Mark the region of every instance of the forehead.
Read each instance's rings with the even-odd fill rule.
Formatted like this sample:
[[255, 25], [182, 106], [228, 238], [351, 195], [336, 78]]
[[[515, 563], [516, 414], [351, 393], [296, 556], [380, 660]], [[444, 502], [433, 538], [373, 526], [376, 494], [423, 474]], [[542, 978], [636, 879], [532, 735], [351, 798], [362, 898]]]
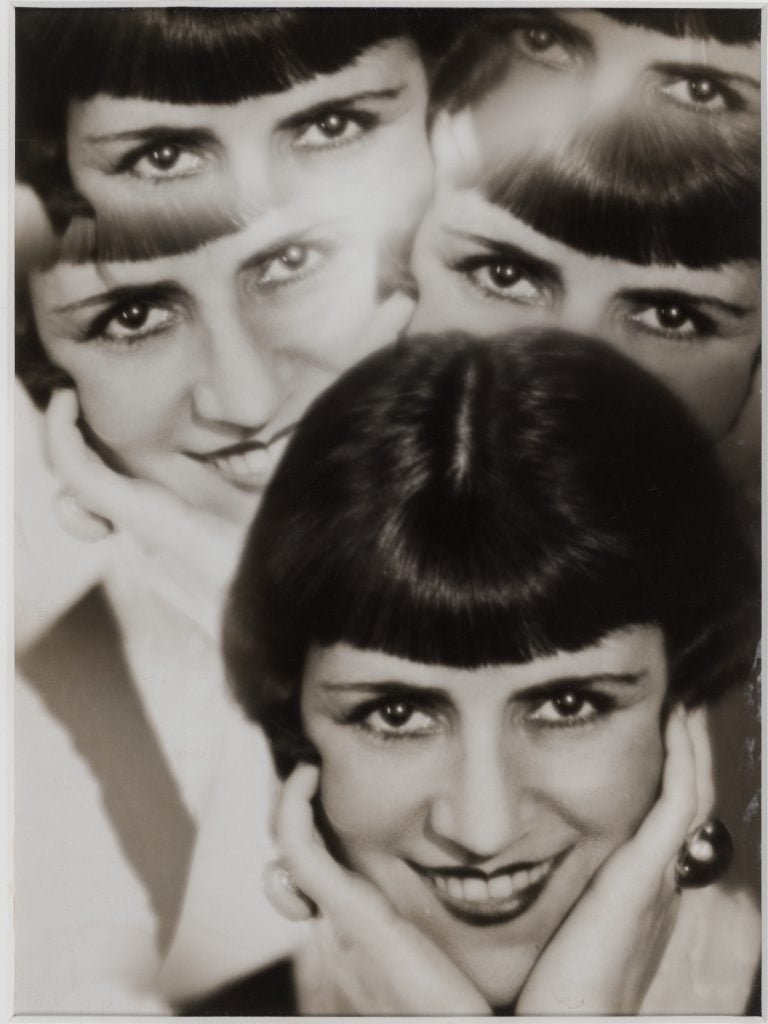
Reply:
[[135, 97], [118, 97], [102, 93], [85, 100], [74, 100], [70, 102], [68, 128], [71, 140], [88, 143], [113, 140], [121, 135], [146, 130], [150, 125], [161, 128], [171, 126], [189, 129], [207, 127], [215, 134], [225, 133], [228, 128], [240, 125], [245, 118], [256, 126], [263, 122], [267, 125], [293, 113], [296, 109], [382, 87], [394, 75], [412, 76], [422, 71], [422, 62], [416, 44], [404, 37], [371, 47], [349, 65], [332, 74], [318, 75], [283, 92], [251, 97], [229, 104], [177, 104]]
[[489, 694], [508, 696], [532, 686], [558, 679], [663, 670], [666, 665], [661, 631], [655, 625], [631, 626], [611, 633], [595, 644], [576, 652], [561, 652], [521, 664], [483, 666], [470, 670], [415, 662], [376, 651], [359, 649], [343, 643], [327, 647], [312, 647], [308, 655], [304, 675], [305, 685], [372, 683], [390, 682], [421, 688], [438, 688], [460, 699], [468, 693], [477, 695], [479, 682]]

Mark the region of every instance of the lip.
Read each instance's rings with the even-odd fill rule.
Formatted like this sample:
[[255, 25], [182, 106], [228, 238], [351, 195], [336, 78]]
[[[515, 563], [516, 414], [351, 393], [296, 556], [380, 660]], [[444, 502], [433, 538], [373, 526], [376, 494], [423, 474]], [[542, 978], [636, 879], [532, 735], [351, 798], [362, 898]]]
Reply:
[[489, 873], [470, 868], [428, 868], [409, 861], [405, 861], [446, 909], [459, 920], [477, 926], [488, 926], [506, 923], [522, 915], [536, 902], [556, 870], [568, 854], [569, 848], [554, 856], [537, 862], [525, 862], [509, 865]]
[[183, 453], [193, 460], [209, 467], [229, 483], [238, 489], [250, 492], [260, 492], [265, 488], [275, 468], [282, 445], [273, 448], [293, 431], [297, 424], [291, 423], [278, 431], [266, 440], [253, 440], [241, 442], [204, 453], [189, 451]]

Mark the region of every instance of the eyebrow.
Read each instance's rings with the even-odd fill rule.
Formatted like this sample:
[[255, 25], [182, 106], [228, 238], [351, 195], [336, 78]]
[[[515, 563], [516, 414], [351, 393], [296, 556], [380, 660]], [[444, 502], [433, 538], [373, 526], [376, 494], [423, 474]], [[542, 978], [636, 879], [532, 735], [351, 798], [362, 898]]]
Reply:
[[478, 234], [446, 228], [444, 232], [462, 241], [467, 241], [484, 247], [491, 253], [514, 262], [530, 275], [554, 288], [563, 289], [563, 276], [555, 263], [536, 256], [524, 249], [512, 243]]
[[[362, 680], [338, 683], [330, 680], [324, 680], [319, 684], [323, 690], [334, 693], [370, 693], [385, 696], [411, 696], [418, 695], [419, 699], [431, 702], [451, 702], [451, 696], [447, 691], [434, 687], [425, 687], [417, 684], [394, 680]], [[510, 695], [513, 700], [526, 700], [559, 693], [567, 689], [580, 689], [591, 685], [608, 684], [632, 686], [636, 684], [649, 674], [647, 668], [636, 672], [624, 673], [600, 673], [560, 677], [527, 687]]]
[[217, 142], [216, 136], [209, 129], [201, 127], [183, 127], [159, 124], [118, 132], [84, 136], [85, 142], [93, 144], [120, 141], [128, 142], [135, 141], [139, 142], [161, 137], [166, 140], [193, 145], [212, 144]]
[[392, 100], [398, 98], [406, 88], [406, 82], [396, 87], [378, 90], [367, 90], [356, 93], [327, 98], [301, 110], [279, 121], [276, 127], [280, 130], [294, 128], [303, 124], [308, 120], [330, 110], [349, 107], [355, 104], [372, 100]]
[[672, 289], [658, 288], [640, 289], [628, 288], [618, 292], [616, 298], [655, 305], [674, 302], [678, 302], [682, 305], [699, 305], [712, 306], [728, 314], [739, 317], [743, 317], [754, 311], [756, 306], [751, 307], [729, 302], [708, 294], [698, 294]]
[[108, 305], [127, 300], [140, 296], [147, 299], [160, 298], [166, 298], [173, 295], [181, 295], [183, 291], [178, 284], [172, 281], [154, 282], [150, 284], [141, 284], [122, 286], [117, 287], [76, 302], [58, 307], [54, 307], [53, 312], [57, 314], [71, 313], [79, 310]]
[[746, 84], [759, 90], [760, 86], [759, 81], [750, 76], [726, 70], [713, 65], [698, 63], [689, 63], [661, 62], [653, 65], [654, 70], [667, 74], [676, 74], [682, 77], [699, 77], [710, 78], [714, 77]]

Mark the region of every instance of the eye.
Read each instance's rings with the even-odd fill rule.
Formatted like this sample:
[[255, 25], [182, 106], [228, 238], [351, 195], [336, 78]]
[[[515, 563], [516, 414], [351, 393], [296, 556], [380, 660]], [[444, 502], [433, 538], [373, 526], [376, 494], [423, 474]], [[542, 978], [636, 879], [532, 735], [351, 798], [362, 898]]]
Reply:
[[557, 30], [546, 24], [534, 24], [516, 30], [513, 35], [515, 49], [522, 55], [554, 67], [565, 67], [572, 64], [576, 57], [574, 47], [569, 44]]
[[456, 269], [477, 289], [489, 297], [513, 302], [528, 303], [535, 303], [542, 298], [542, 291], [539, 285], [513, 260], [497, 257], [476, 257], [459, 263]]
[[136, 177], [146, 180], [160, 181], [171, 180], [192, 176], [198, 173], [204, 168], [206, 161], [204, 156], [179, 143], [159, 141], [148, 145], [137, 151], [133, 151], [125, 156], [119, 163], [117, 170], [127, 172]]
[[294, 147], [317, 150], [327, 149], [354, 142], [366, 135], [379, 121], [375, 114], [364, 111], [329, 110], [315, 117], [302, 128], [293, 143]]
[[392, 698], [378, 704], [363, 720], [363, 726], [371, 732], [383, 736], [415, 736], [429, 734], [436, 724], [433, 716], [406, 699]]
[[278, 287], [304, 278], [318, 267], [322, 259], [323, 254], [319, 248], [299, 243], [292, 243], [279, 251], [259, 265], [256, 283], [259, 287]]
[[571, 726], [591, 722], [599, 716], [604, 701], [599, 699], [597, 695], [586, 694], [579, 690], [564, 690], [539, 705], [529, 717], [534, 723], [550, 726]]
[[86, 340], [100, 340], [130, 345], [168, 329], [178, 323], [179, 315], [177, 311], [149, 300], [135, 299], [110, 308], [99, 315], [88, 328]]
[[671, 300], [662, 304], [649, 305], [630, 314], [629, 318], [635, 326], [648, 333], [671, 339], [686, 340], [708, 337], [716, 332], [716, 323], [709, 317], [681, 301]]
[[739, 95], [726, 86], [716, 76], [698, 75], [679, 79], [665, 86], [662, 91], [671, 99], [680, 105], [691, 108], [695, 107], [710, 112], [723, 111], [727, 109], [739, 109], [743, 105]]

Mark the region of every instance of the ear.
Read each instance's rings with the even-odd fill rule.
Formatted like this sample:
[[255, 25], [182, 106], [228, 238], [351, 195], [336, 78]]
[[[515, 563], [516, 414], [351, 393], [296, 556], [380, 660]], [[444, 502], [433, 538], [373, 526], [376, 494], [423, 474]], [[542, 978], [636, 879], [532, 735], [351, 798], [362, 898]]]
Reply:
[[459, 181], [473, 176], [480, 164], [480, 153], [471, 112], [468, 108], [453, 115], [443, 110], [434, 121], [431, 136], [431, 145], [438, 178]]

